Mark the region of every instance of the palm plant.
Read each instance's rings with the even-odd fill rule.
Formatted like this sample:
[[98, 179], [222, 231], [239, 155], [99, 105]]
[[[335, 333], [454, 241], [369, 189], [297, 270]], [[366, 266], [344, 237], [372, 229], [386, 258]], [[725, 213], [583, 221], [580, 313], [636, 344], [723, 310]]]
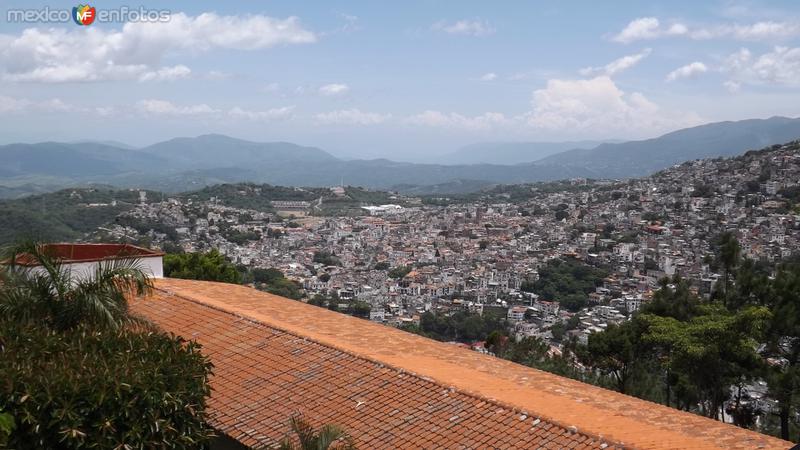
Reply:
[[[142, 295], [148, 293], [152, 287], [152, 281], [139, 260], [126, 258], [103, 261], [97, 264], [92, 273], [74, 278], [71, 269], [43, 244], [29, 241], [15, 245], [5, 250], [4, 255], [5, 266], [0, 272], [0, 316], [13, 320], [42, 322], [53, 329], [66, 330], [81, 326], [116, 330], [123, 326], [141, 323], [128, 313], [127, 295]], [[36, 266], [19, 265], [20, 260], [35, 262]]]
[[343, 450], [355, 450], [356, 447], [351, 437], [342, 429], [335, 425], [324, 425], [319, 430], [315, 430], [312, 425], [299, 414], [290, 418], [290, 424], [292, 432], [296, 435], [299, 445], [287, 436], [280, 444], [279, 450], [326, 450], [330, 449]]

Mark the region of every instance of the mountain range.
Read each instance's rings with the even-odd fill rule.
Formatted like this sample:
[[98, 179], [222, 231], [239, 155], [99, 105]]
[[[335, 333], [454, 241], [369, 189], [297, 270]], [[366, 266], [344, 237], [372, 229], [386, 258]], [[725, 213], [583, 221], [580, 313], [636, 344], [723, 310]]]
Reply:
[[653, 139], [624, 142], [605, 142], [591, 147], [592, 142], [546, 143], [481, 144], [462, 149], [444, 159], [450, 164], [424, 164], [392, 161], [387, 159], [345, 160], [337, 158], [321, 149], [284, 142], [252, 142], [219, 135], [205, 135], [192, 138], [178, 138], [137, 149], [129, 148], [110, 142], [93, 142], [14, 144], [0, 146], [0, 197], [14, 197], [71, 186], [99, 183], [123, 187], [154, 189], [169, 192], [186, 191], [214, 184], [247, 181], [293, 186], [327, 186], [345, 184], [418, 193], [454, 193], [480, 189], [491, 184], [505, 184], [573, 178], [622, 178], [643, 176], [688, 160], [741, 154], [746, 151], [800, 138], [800, 118], [775, 118], [713, 123], [675, 131]]
[[577, 141], [555, 142], [488, 142], [474, 144], [462, 147], [451, 153], [437, 157], [432, 161], [442, 164], [496, 164], [507, 165], [525, 163], [539, 160], [545, 157], [569, 150], [580, 149], [592, 149], [603, 143], [615, 143], [623, 141]]

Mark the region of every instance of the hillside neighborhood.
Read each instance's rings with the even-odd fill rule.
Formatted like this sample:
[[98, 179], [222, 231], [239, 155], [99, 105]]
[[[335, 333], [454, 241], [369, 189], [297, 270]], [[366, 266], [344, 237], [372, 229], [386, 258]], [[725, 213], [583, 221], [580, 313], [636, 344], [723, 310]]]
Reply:
[[[168, 250], [199, 252], [217, 249], [237, 265], [276, 269], [303, 287], [306, 301], [324, 298], [332, 309], [349, 310], [354, 302], [368, 319], [394, 326], [417, 325], [425, 312], [447, 315], [457, 310], [480, 314], [487, 312], [505, 317], [516, 339], [531, 335], [547, 340], [556, 352], [564, 340], [572, 337], [585, 344], [590, 334], [625, 320], [651, 297], [661, 278], [679, 275], [690, 282], [695, 293], [708, 298], [722, 274], [712, 259], [715, 237], [726, 231], [733, 232], [741, 244], [743, 257], [766, 263], [791, 257], [800, 244], [800, 215], [796, 207], [800, 198], [800, 145], [795, 142], [729, 159], [701, 160], [684, 163], [646, 178], [623, 181], [596, 181], [577, 179], [557, 184], [501, 186], [469, 198], [415, 198], [391, 194], [392, 204], [366, 204], [345, 216], [315, 215], [315, 206], [326, 202], [322, 197], [314, 201], [272, 201], [272, 208], [258, 210], [228, 206], [217, 197], [202, 201], [173, 197], [142, 203], [93, 237], [144, 240]], [[595, 267], [588, 280], [589, 289], [556, 299], [539, 281], [541, 273], [564, 261], [562, 268]], [[240, 185], [238, 196], [259, 196], [259, 186]], [[342, 200], [350, 188], [334, 187], [327, 196]], [[482, 342], [467, 342], [483, 352]], [[133, 219], [137, 228], [124, 225]]]

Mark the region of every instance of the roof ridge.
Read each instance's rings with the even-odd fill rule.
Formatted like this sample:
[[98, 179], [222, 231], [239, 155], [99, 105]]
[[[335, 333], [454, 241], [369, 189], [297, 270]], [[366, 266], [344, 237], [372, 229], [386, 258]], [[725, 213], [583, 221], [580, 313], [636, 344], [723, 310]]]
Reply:
[[497, 399], [482, 395], [467, 389], [460, 389], [434, 378], [370, 357], [336, 345], [324, 342], [272, 324], [268, 324], [249, 316], [195, 299], [164, 288], [155, 287], [154, 289], [172, 297], [176, 297], [186, 301], [248, 321], [270, 329], [276, 330], [291, 336], [309, 341], [321, 346], [336, 350], [374, 364], [385, 367], [403, 374], [407, 374], [421, 380], [435, 384], [452, 392], [457, 392], [477, 400], [489, 402], [507, 410], [540, 420], [561, 428], [572, 434], [578, 434], [597, 441], [601, 444], [601, 448], [629, 449], [635, 449], [621, 442], [611, 441], [599, 434], [581, 430], [573, 425], [566, 425], [558, 420], [536, 412], [532, 414], [520, 408]]

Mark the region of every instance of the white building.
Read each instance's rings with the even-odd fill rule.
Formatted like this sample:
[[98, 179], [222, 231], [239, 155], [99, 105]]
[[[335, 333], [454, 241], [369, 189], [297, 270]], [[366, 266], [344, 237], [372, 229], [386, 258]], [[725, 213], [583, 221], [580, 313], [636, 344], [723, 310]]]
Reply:
[[[82, 280], [92, 277], [100, 264], [107, 264], [119, 260], [137, 260], [144, 272], [154, 278], [163, 278], [163, 252], [151, 250], [127, 244], [81, 244], [61, 243], [44, 245], [44, 251], [59, 261], [63, 268], [69, 271], [72, 280]], [[39, 262], [29, 255], [24, 254], [17, 256], [16, 264], [33, 272], [44, 271]]]
[[514, 322], [520, 322], [524, 320], [525, 313], [527, 310], [527, 308], [523, 306], [514, 306], [508, 309], [507, 317], [509, 321]]

